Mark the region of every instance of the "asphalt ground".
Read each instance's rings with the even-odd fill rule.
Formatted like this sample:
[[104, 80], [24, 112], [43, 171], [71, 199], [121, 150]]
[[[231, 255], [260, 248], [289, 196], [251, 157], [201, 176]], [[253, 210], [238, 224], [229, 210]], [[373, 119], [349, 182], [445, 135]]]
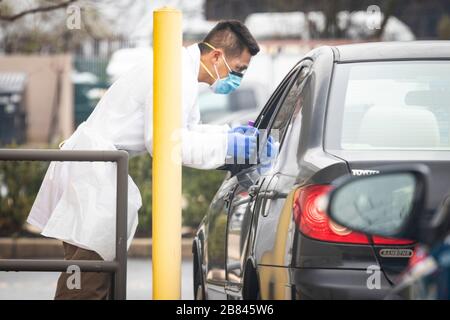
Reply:
[[[53, 299], [54, 294], [59, 273], [47, 272], [0, 272], [0, 300], [44, 300]], [[128, 258], [127, 287], [127, 299], [136, 300], [146, 300], [152, 298], [152, 263], [150, 259], [146, 259]], [[193, 300], [192, 277], [192, 269], [193, 265], [192, 260], [184, 260], [182, 263], [182, 300]]]

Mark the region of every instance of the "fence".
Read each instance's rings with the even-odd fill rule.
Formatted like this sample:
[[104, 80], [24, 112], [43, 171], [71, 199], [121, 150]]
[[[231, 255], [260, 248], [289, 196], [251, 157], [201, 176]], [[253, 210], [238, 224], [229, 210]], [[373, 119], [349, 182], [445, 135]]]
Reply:
[[127, 245], [127, 218], [128, 184], [128, 153], [124, 151], [102, 151], [58, 150], [9, 149], [0, 149], [0, 161], [82, 161], [117, 162], [116, 203], [116, 241], [115, 246], [116, 256], [114, 261], [95, 261], [73, 260], [46, 260], [24, 259], [0, 259], [0, 271], [31, 271], [54, 272], [63, 272], [67, 271], [68, 267], [75, 265], [79, 267], [81, 271], [90, 272], [104, 272], [113, 273], [112, 280], [110, 299], [121, 300], [126, 299]]

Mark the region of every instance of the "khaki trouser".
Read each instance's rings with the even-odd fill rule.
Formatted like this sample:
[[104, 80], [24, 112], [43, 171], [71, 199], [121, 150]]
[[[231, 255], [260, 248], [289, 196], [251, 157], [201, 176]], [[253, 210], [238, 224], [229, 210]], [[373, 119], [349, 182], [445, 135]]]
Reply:
[[[79, 289], [75, 288], [71, 288], [71, 285], [74, 274], [70, 273], [62, 272], [58, 280], [55, 296], [55, 300], [77, 299], [84, 300], [90, 299], [97, 300], [107, 299], [111, 282], [111, 274], [98, 272], [81, 272], [81, 276]], [[78, 247], [64, 242], [65, 260], [103, 260], [96, 252], [84, 249]], [[68, 284], [68, 279], [69, 281], [69, 287]]]

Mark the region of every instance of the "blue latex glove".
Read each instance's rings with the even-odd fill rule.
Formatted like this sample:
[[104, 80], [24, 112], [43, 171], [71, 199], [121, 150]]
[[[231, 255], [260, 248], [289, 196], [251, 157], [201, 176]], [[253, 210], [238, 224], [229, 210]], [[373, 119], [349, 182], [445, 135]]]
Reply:
[[278, 143], [274, 141], [272, 137], [270, 136], [269, 135], [266, 145], [265, 152], [262, 152], [260, 156], [260, 164], [261, 164], [258, 169], [258, 170], [260, 174], [264, 174], [265, 172], [269, 171], [273, 164], [274, 159], [275, 159], [278, 154]]
[[227, 156], [233, 158], [233, 163], [238, 164], [245, 164], [256, 151], [257, 147], [257, 140], [256, 136], [248, 135], [243, 134], [239, 132], [229, 132], [228, 135]]

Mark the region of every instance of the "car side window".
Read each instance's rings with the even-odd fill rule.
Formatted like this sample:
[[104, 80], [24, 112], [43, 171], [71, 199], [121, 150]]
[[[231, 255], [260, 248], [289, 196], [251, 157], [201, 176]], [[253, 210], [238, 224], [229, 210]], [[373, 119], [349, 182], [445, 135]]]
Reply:
[[291, 119], [294, 113], [298, 113], [302, 106], [303, 101], [301, 93], [306, 79], [310, 73], [312, 62], [308, 59], [301, 68], [299, 73], [291, 86], [288, 90], [284, 97], [284, 99], [277, 109], [275, 115], [273, 116], [267, 132], [272, 138], [274, 143], [278, 144], [279, 148], [281, 148], [282, 142], [288, 128]]
[[273, 94], [270, 98], [261, 112], [258, 116], [255, 122], [255, 126], [259, 129], [266, 129], [268, 126], [273, 115], [276, 110], [280, 100], [283, 98], [285, 90], [290, 86], [293, 80], [298, 73], [298, 68], [296, 67], [288, 74], [277, 88]]

